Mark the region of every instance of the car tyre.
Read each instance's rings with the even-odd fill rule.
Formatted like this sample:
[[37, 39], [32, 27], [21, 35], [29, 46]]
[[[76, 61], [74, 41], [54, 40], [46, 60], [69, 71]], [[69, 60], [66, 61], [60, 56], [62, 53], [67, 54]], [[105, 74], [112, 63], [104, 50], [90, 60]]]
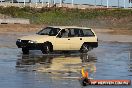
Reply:
[[43, 54], [49, 54], [51, 52], [51, 48], [50, 45], [46, 44], [45, 44], [42, 49], [43, 50], [41, 50]]
[[22, 48], [23, 55], [24, 54], [29, 54], [29, 49], [27, 48]]
[[80, 51], [82, 52], [80, 53], [86, 53], [91, 50], [90, 46], [87, 45], [89, 44], [83, 44]]

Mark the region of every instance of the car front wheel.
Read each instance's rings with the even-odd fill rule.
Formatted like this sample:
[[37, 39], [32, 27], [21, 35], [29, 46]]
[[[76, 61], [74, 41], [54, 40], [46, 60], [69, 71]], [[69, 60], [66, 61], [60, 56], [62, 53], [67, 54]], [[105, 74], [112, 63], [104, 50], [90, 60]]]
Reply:
[[23, 55], [24, 54], [29, 54], [29, 49], [27, 48], [22, 48]]

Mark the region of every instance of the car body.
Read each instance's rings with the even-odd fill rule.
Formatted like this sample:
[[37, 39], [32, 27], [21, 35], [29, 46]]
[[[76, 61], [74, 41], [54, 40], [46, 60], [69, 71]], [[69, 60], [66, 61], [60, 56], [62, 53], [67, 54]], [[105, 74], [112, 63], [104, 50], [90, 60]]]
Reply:
[[90, 28], [85, 27], [69, 26], [49, 26], [44, 28], [37, 33], [33, 35], [25, 36], [24, 36], [20, 38], [16, 41], [16, 46], [17, 44], [18, 48], [22, 48], [23, 53], [29, 53], [29, 50], [40, 50], [44, 53], [49, 53], [53, 51], [65, 51], [78, 50], [82, 52], [87, 52], [92, 49], [98, 47], [98, 39], [94, 31]]

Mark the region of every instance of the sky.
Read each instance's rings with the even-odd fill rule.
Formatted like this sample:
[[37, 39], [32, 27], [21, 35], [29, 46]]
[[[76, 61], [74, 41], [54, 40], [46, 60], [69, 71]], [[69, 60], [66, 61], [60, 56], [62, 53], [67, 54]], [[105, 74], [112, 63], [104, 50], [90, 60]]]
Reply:
[[[95, 5], [95, 1], [97, 5], [101, 5], [101, 0], [73, 0], [75, 4], [90, 4]], [[119, 6], [122, 6], [123, 8], [124, 4], [124, 0], [114, 0], [109, 0], [109, 6], [118, 6], [118, 1], [119, 1]], [[128, 7], [130, 6], [129, 0], [125, 0], [126, 2], [125, 1], [125, 6]], [[106, 4], [107, 0], [102, 0], [102, 5], [107, 5], [107, 2]], [[63, 2], [67, 3], [71, 3], [73, 1], [71, 0], [66, 0]], [[55, 2], [59, 3], [61, 1], [59, 0], [55, 0]], [[41, 0], [39, 1], [48, 2], [48, 0], [47, 0]], [[35, 2], [40, 0], [32, 0], [32, 2]], [[24, 1], [24, 0], [17, 0], [20, 1]], [[26, 0], [25, 1], [29, 1], [30, 0]], [[2, 0], [0, 0], [0, 1], [1, 1]]]

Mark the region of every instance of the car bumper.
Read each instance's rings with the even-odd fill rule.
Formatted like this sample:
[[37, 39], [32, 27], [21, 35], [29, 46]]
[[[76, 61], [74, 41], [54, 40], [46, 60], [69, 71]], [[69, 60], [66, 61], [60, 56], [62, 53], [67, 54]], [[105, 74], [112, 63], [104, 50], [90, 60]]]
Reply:
[[18, 48], [27, 48], [31, 50], [37, 50], [41, 49], [42, 45], [43, 44], [37, 43], [26, 43], [18, 42], [17, 40], [16, 44]]
[[95, 49], [96, 48], [98, 47], [98, 43], [97, 41], [94, 45]]

